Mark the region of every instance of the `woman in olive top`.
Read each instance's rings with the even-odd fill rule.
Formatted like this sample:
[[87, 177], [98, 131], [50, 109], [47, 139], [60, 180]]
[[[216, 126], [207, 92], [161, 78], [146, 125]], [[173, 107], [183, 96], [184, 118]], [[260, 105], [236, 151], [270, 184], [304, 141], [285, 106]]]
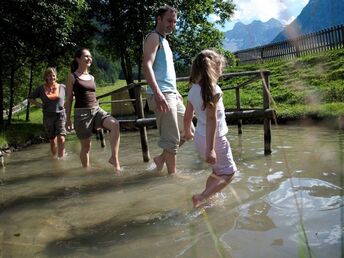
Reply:
[[[31, 93], [28, 98], [29, 102], [41, 108], [43, 112], [43, 124], [50, 140], [50, 145], [52, 156], [55, 157], [61, 158], [64, 156], [65, 142], [66, 130], [65, 128], [66, 118], [64, 106], [65, 90], [65, 84], [57, 84], [57, 73], [55, 68], [51, 67], [46, 69], [44, 75], [44, 79], [45, 83], [37, 88], [34, 92]], [[41, 99], [41, 102], [36, 101], [37, 97]]]

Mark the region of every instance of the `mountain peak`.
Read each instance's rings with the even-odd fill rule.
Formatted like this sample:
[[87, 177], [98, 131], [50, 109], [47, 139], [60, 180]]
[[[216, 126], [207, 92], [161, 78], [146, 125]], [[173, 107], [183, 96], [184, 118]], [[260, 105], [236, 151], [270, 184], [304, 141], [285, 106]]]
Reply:
[[270, 42], [283, 28], [282, 24], [277, 20], [272, 18], [268, 21], [264, 22], [257, 20], [252, 21], [251, 23], [246, 25], [241, 22], [237, 22], [234, 26], [232, 30], [225, 32], [225, 39], [223, 43], [225, 49], [229, 49], [231, 51], [235, 51], [239, 50], [253, 47], [266, 44]]
[[282, 41], [286, 39], [294, 38], [304, 34], [319, 31], [326, 28], [332, 27], [337, 25], [344, 24], [344, 0], [310, 0], [306, 6], [303, 9], [297, 18], [290, 24], [279, 34], [276, 37], [272, 42]]

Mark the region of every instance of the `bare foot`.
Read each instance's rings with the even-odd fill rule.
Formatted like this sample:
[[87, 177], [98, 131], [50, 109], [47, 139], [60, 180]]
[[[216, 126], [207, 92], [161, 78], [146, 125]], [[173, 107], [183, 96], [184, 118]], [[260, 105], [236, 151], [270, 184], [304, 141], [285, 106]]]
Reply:
[[111, 157], [108, 162], [112, 165], [113, 165], [114, 169], [115, 172], [119, 172], [123, 170], [121, 168], [118, 161], [113, 161], [115, 160]]
[[206, 203], [206, 200], [199, 194], [194, 195], [192, 196], [192, 200], [194, 208], [198, 208], [202, 206]]
[[157, 171], [160, 172], [163, 168], [165, 162], [163, 158], [162, 159], [161, 155], [154, 157], [153, 159], [156, 166]]

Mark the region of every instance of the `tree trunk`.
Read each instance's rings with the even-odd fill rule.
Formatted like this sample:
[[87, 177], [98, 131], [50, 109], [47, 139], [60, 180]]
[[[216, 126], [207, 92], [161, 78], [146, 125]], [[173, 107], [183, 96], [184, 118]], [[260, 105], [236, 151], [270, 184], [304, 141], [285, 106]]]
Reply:
[[[35, 67], [34, 61], [31, 61], [30, 73], [30, 77], [29, 88], [28, 96], [30, 95], [32, 91], [33, 77], [34, 65]], [[30, 121], [29, 114], [30, 116], [30, 103], [28, 100], [27, 104], [26, 113], [26, 120], [27, 122]]]
[[10, 86], [10, 94], [9, 111], [7, 124], [10, 125], [11, 125], [12, 113], [12, 111], [14, 103], [14, 87], [15, 89], [14, 82], [14, 78], [16, 69], [12, 65], [11, 69]]
[[[132, 68], [129, 55], [126, 48], [123, 45], [121, 48], [121, 63], [123, 74], [124, 74], [127, 85], [128, 85], [134, 82], [132, 74]], [[135, 99], [135, 95], [134, 88], [128, 90], [129, 95], [130, 99]], [[136, 115], [136, 108], [135, 101], [133, 101], [132, 104]]]
[[3, 128], [4, 124], [4, 120], [3, 113], [4, 109], [3, 108], [3, 80], [2, 82], [3, 75], [3, 71], [2, 58], [0, 61], [0, 128]]

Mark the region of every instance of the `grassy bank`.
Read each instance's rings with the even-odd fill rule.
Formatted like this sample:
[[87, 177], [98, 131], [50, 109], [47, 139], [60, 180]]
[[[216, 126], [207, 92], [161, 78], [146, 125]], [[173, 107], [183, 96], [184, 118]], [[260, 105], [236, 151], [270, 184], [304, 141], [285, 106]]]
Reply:
[[[227, 69], [226, 72], [232, 72], [262, 70], [262, 69], [271, 71], [270, 82], [270, 89], [272, 100], [272, 106], [277, 112], [277, 118], [279, 122], [311, 118], [315, 120], [322, 120], [337, 121], [337, 118], [344, 115], [344, 49], [340, 49], [306, 56], [289, 60], [283, 60], [272, 62], [244, 65]], [[1, 132], [0, 139], [0, 148], [24, 144], [30, 140], [35, 139], [39, 141], [44, 132], [42, 125], [42, 114], [41, 110], [31, 106], [30, 113], [30, 122], [25, 122], [25, 112], [18, 113], [13, 116], [13, 125], [7, 127]], [[244, 87], [241, 91], [241, 102], [242, 108], [262, 108], [262, 84], [260, 80]], [[97, 87], [97, 94], [101, 95], [126, 85], [125, 81], [117, 81], [115, 85], [101, 86]], [[224, 92], [224, 102], [227, 109], [235, 108], [235, 91], [231, 90]], [[236, 85], [248, 78], [235, 78], [222, 84], [223, 87], [237, 86]], [[188, 86], [186, 82], [178, 84], [179, 91], [183, 94], [187, 94]], [[110, 104], [103, 104], [101, 107], [108, 111], [112, 111]], [[103, 101], [110, 101], [110, 96], [101, 100]]]
[[[230, 72], [256, 70], [265, 69], [271, 71], [270, 82], [270, 90], [273, 101], [273, 105], [277, 112], [277, 116], [279, 120], [290, 120], [301, 119], [307, 117], [311, 117], [315, 119], [334, 118], [344, 114], [344, 49], [340, 49], [306, 56], [290, 60], [285, 60], [241, 66], [229, 70]], [[261, 87], [261, 82], [257, 82], [251, 85], [248, 85], [246, 90], [243, 89], [242, 104], [247, 107], [262, 106]], [[234, 103], [232, 97], [226, 97], [226, 106]]]

